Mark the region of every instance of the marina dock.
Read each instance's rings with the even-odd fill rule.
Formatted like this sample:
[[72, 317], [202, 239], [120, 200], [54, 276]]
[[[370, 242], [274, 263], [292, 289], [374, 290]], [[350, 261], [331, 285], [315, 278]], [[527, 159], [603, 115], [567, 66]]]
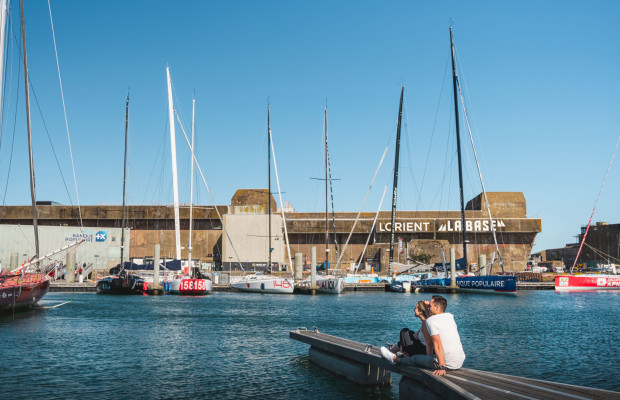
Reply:
[[318, 329], [310, 330], [300, 328], [289, 332], [290, 338], [310, 345], [309, 355], [310, 361], [336, 374], [362, 385], [391, 385], [391, 372], [403, 375], [399, 385], [399, 398], [451, 399], [539, 399], [543, 400], [568, 399], [620, 399], [620, 392], [597, 389], [471, 369], [449, 370], [445, 376], [434, 376], [431, 370], [395, 364], [391, 364], [381, 357], [379, 347], [322, 333]]
[[[79, 283], [70, 283], [61, 280], [51, 282], [49, 292], [96, 292], [96, 283], [90, 281]], [[344, 289], [345, 292], [354, 291], [389, 291], [389, 285], [385, 283], [347, 283]], [[554, 290], [554, 282], [517, 282], [517, 290]], [[436, 292], [450, 293], [451, 289], [448, 287], [440, 287], [428, 286], [421, 289], [421, 292], [438, 293]], [[225, 292], [236, 291], [228, 284], [213, 284], [212, 288], [214, 292]]]

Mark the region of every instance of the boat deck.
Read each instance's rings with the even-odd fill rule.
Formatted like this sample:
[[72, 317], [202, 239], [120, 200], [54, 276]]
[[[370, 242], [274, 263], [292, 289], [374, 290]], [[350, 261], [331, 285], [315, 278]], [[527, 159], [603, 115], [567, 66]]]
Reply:
[[[572, 385], [466, 368], [447, 372], [446, 376], [441, 377], [433, 375], [431, 370], [408, 366], [392, 365], [382, 358], [378, 347], [318, 332], [301, 328], [289, 332], [291, 338], [311, 345], [310, 353], [313, 363], [313, 351], [326, 355], [331, 362], [333, 372], [358, 382], [359, 370], [352, 370], [351, 365], [356, 364], [373, 373], [370, 381], [360, 382], [366, 384], [385, 384], [386, 380], [375, 382], [377, 376], [384, 377], [387, 370], [404, 376], [400, 384], [400, 398], [406, 398], [423, 393], [423, 398], [460, 399], [539, 399], [543, 400], [562, 399], [620, 399], [620, 393], [611, 391]], [[322, 360], [315, 357], [319, 364]], [[334, 358], [341, 362], [333, 362]]]

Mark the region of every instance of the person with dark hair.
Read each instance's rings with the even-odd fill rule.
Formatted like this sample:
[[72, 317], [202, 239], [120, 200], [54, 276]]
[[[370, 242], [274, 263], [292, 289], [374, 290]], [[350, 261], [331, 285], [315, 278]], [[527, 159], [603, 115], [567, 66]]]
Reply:
[[465, 357], [457, 327], [454, 317], [451, 313], [446, 313], [447, 301], [443, 296], [434, 296], [430, 302], [430, 310], [432, 315], [426, 320], [426, 324], [434, 354], [419, 354], [408, 357], [399, 357], [390, 352], [386, 347], [381, 347], [381, 355], [391, 363], [398, 363], [420, 367], [434, 369], [433, 375], [441, 376], [446, 374], [446, 369], [458, 369], [462, 367]]

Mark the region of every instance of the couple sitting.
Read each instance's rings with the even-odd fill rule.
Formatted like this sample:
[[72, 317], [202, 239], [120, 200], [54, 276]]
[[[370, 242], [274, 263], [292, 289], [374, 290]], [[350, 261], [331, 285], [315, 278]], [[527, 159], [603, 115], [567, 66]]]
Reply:
[[453, 315], [445, 312], [447, 305], [446, 299], [441, 296], [433, 296], [432, 301], [421, 301], [417, 303], [414, 313], [422, 322], [421, 328], [415, 334], [406, 328], [401, 331], [399, 343], [389, 350], [385, 347], [380, 348], [382, 356], [392, 363], [397, 363], [425, 368], [434, 369], [433, 375], [445, 375], [447, 369], [458, 369], [462, 367], [465, 357], [455, 321]]

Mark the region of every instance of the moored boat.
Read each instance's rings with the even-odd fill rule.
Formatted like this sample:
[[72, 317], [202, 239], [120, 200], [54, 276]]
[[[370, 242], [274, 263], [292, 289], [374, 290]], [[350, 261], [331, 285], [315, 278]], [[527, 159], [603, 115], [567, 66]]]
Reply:
[[[339, 277], [331, 275], [317, 275], [315, 278], [316, 287], [317, 292], [321, 293], [332, 294], [341, 294], [345, 287], [345, 280], [343, 277]], [[301, 286], [307, 285], [311, 285], [311, 276], [297, 283]]]
[[6, 274], [0, 275], [0, 312], [4, 312], [28, 308], [33, 306], [48, 292], [51, 279], [47, 274], [41, 273], [24, 273], [22, 274]]
[[97, 293], [104, 294], [120, 294], [124, 295], [131, 294], [145, 294], [148, 290], [148, 281], [137, 275], [129, 274], [126, 270], [122, 270], [119, 274], [106, 276], [96, 282]]
[[576, 291], [599, 291], [620, 290], [620, 275], [582, 274], [584, 275], [559, 275], [555, 276], [555, 291], [563, 292]]
[[175, 277], [170, 281], [163, 281], [164, 292], [172, 294], [187, 295], [204, 295], [212, 292], [212, 282], [210, 279], [195, 277], [183, 274]]
[[245, 276], [241, 279], [231, 283], [230, 286], [235, 289], [245, 292], [267, 293], [278, 294], [292, 294], [294, 290], [294, 282], [292, 278], [285, 278], [269, 275], [254, 274]]
[[[456, 276], [456, 284], [460, 291], [483, 293], [493, 293], [516, 294], [517, 290], [516, 283], [516, 277], [507, 275], [490, 275], [486, 276]], [[417, 285], [422, 287], [427, 286], [451, 286], [450, 278], [432, 278], [428, 279], [424, 279], [417, 283]]]

